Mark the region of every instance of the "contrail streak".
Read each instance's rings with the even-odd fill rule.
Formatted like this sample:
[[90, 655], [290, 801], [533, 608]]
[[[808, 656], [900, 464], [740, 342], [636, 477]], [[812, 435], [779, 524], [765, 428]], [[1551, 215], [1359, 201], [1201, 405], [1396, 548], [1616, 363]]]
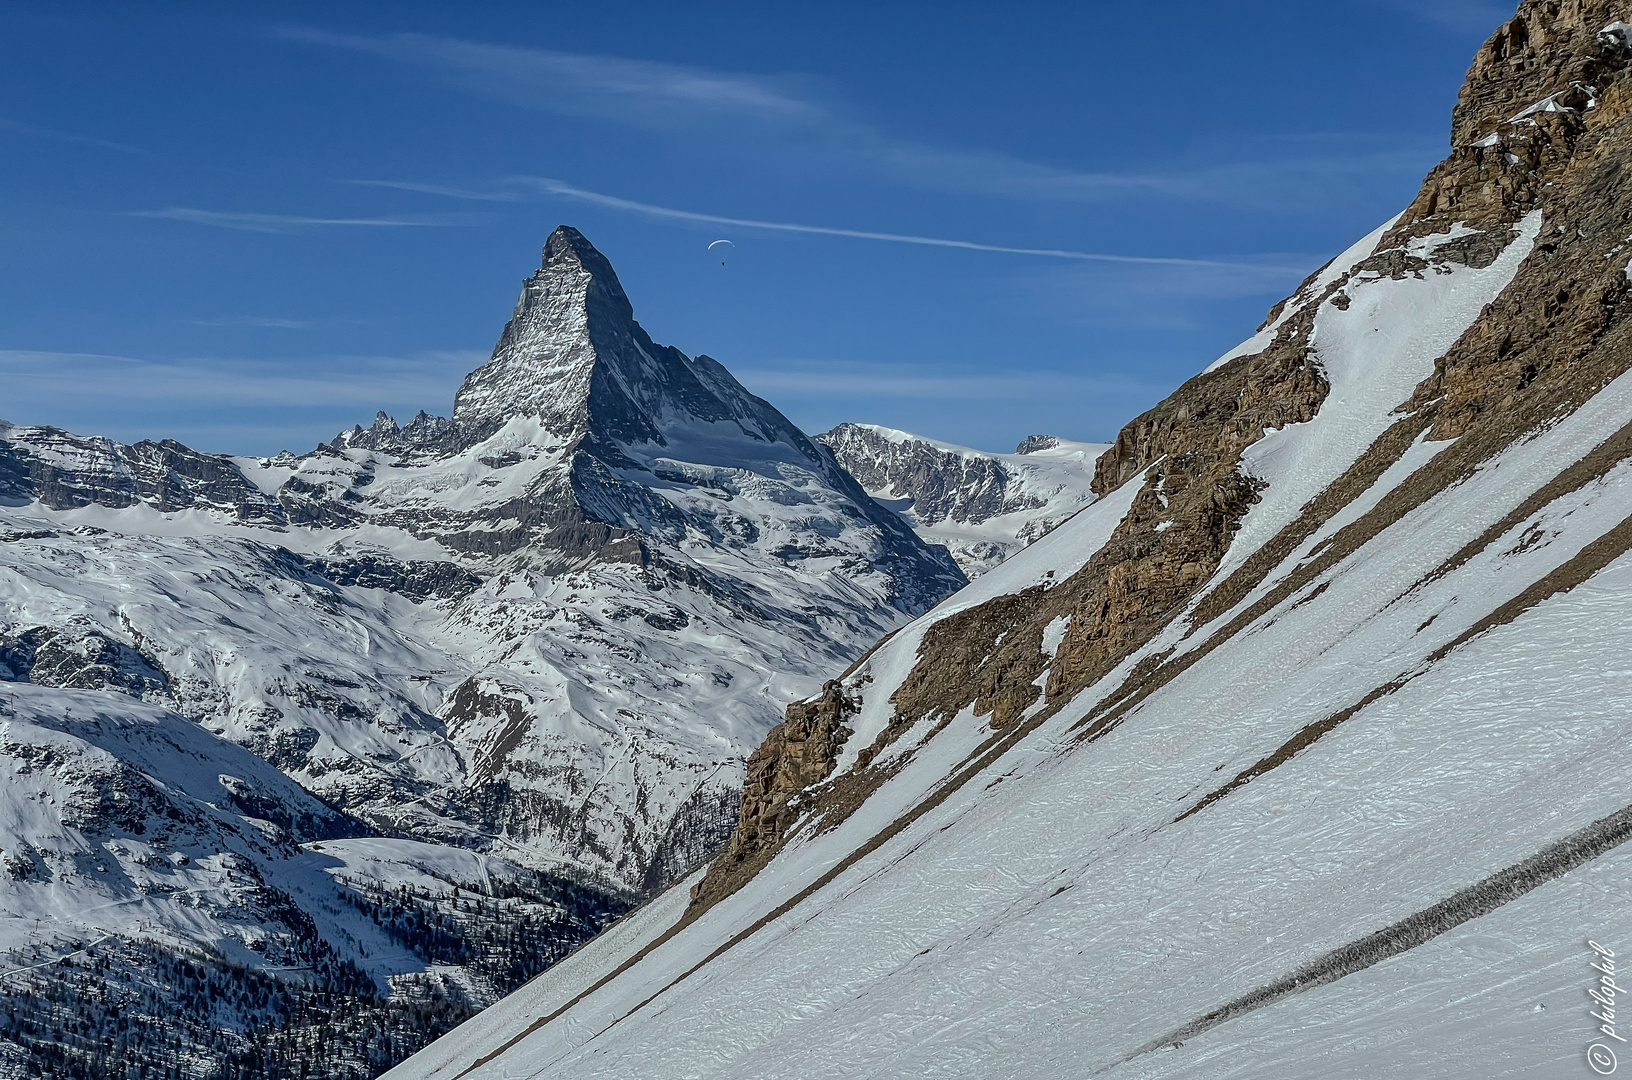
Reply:
[[852, 229], [738, 218], [689, 211], [643, 203], [577, 188], [557, 180], [540, 177], [516, 177], [512, 182], [531, 185], [548, 194], [611, 208], [666, 218], [759, 229], [834, 236], [980, 251], [1111, 263], [1273, 271], [1287, 269], [1267, 265], [1180, 258], [1136, 256], [986, 244], [969, 241]]

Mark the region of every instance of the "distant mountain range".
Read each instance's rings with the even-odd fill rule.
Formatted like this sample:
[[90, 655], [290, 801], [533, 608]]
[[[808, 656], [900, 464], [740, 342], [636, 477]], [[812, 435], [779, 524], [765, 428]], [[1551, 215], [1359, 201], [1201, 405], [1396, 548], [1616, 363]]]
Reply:
[[968, 577], [978, 577], [1073, 515], [1097, 498], [1091, 488], [1095, 461], [1110, 445], [1067, 441], [1049, 435], [1030, 435], [1012, 455], [991, 454], [875, 425], [844, 423], [816, 437], [871, 496], [900, 512], [926, 542], [945, 545]]

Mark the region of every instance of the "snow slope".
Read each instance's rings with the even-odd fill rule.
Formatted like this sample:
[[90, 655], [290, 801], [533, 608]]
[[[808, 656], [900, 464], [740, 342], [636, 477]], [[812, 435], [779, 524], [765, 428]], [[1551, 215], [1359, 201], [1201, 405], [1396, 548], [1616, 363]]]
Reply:
[[[1586, 253], [1558, 260], [1560, 203], [1481, 216], [1477, 226], [1425, 212], [1379, 229], [1298, 293], [1266, 331], [1212, 368], [1214, 378], [1295, 344], [1323, 379], [1314, 417], [1251, 440], [1238, 464], [1257, 496], [1234, 526], [1221, 561], [1105, 674], [1061, 695], [1098, 605], [1047, 622], [1050, 596], [1138, 543], [1130, 568], [1165, 544], [1161, 458], [880, 645], [842, 679], [844, 744], [827, 776], [787, 803], [795, 820], [766, 863], [726, 889], [666, 893], [574, 957], [388, 1074], [393, 1079], [768, 1077], [1553, 1077], [1583, 1074], [1599, 1021], [1588, 1016], [1594, 940], [1624, 956], [1632, 937], [1632, 814], [1626, 722], [1632, 702], [1632, 384], [1614, 264]], [[1042, 695], [1003, 728], [978, 710], [901, 715], [917, 687], [973, 678], [983, 611], [1007, 634], [1041, 630]], [[1558, 11], [1526, 4], [1530, 43], [1489, 50], [1519, 74], [1552, 70], [1521, 50], [1593, 46], [1591, 32], [1535, 30]], [[1117, 567], [1094, 598], [1134, 603], [1140, 586]], [[1601, 248], [1624, 220], [1616, 210], [1574, 235]], [[1597, 338], [1577, 349], [1563, 328], [1608, 309]], [[970, 651], [929, 651], [931, 639], [962, 633]]]
[[0, 883], [0, 950], [117, 935], [187, 946], [208, 945], [229, 960], [261, 966], [310, 964], [303, 919], [316, 918], [318, 936], [381, 975], [422, 969], [423, 965], [352, 908], [343, 905], [328, 871], [338, 861], [314, 855], [299, 844], [356, 828], [264, 761], [171, 712], [100, 692], [13, 685], [0, 694], [0, 728], [7, 781], [0, 788], [0, 835], [4, 835], [4, 879]]

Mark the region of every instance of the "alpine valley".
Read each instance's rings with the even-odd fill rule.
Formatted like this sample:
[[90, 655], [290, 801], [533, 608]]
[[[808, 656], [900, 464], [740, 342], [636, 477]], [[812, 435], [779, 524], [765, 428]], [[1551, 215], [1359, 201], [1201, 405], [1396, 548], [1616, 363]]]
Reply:
[[[725, 850], [511, 996], [394, 1069], [391, 1080], [844, 1078], [1546, 1078], [1611, 1074], [1630, 1034], [1611, 983], [1632, 937], [1632, 359], [1632, 6], [1624, 0], [1527, 0], [1477, 53], [1451, 119], [1451, 149], [1408, 206], [1311, 276], [1253, 335], [1126, 426], [1095, 464], [1091, 503], [884, 640], [789, 711], [749, 759], [739, 820]], [[824, 437], [881, 497], [908, 500], [925, 528], [962, 520], [929, 475], [951, 450], [876, 429], [840, 429]]]
[[[489, 362], [466, 378], [449, 418], [377, 419], [307, 453], [264, 459], [209, 456], [172, 441], [122, 444], [47, 427], [0, 426], [0, 969], [0, 1075], [38, 1077], [369, 1078], [553, 963], [631, 905], [690, 873], [724, 845], [738, 819], [746, 760], [792, 703], [967, 581], [945, 547], [923, 541], [897, 511], [871, 498], [834, 457], [712, 360], [655, 344], [637, 322], [611, 265], [575, 229], [552, 233]], [[1071, 508], [1086, 502], [1087, 461], [1077, 460]]]

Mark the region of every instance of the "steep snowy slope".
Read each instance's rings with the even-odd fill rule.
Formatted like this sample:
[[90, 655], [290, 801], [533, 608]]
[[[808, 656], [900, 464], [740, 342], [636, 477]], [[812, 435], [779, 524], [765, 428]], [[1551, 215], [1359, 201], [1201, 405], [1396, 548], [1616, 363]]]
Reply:
[[1253, 338], [1126, 427], [1096, 468], [1097, 502], [892, 637], [789, 716], [751, 759], [739, 829], [721, 857], [519, 992], [390, 1073], [399, 1080], [519, 1077], [1553, 1077], [1589, 1074], [1587, 1047], [1622, 1048], [1590, 1014], [1596, 943], [1623, 956], [1631, 937], [1632, 769], [1632, 291], [1625, 272], [1632, 215], [1632, 41], [1621, 9], [1604, 2], [1533, 0], [1479, 52], [1453, 119], [1453, 151], [1407, 210], [1314, 275]]
[[[403, 428], [384, 416], [300, 457], [226, 459], [197, 454], [173, 442], [123, 445], [46, 428], [0, 427], [0, 569], [0, 641], [87, 641], [149, 667], [147, 682], [122, 689], [178, 710], [283, 769], [314, 793], [383, 830], [505, 854], [533, 866], [594, 874], [612, 888], [638, 893], [691, 869], [730, 833], [745, 759], [792, 700], [965, 580], [943, 549], [924, 545], [899, 516], [872, 501], [828, 454], [711, 360], [654, 344], [639, 325], [610, 265], [579, 233], [565, 226], [553, 233], [489, 362], [466, 379], [450, 421], [421, 414]], [[95, 690], [107, 680], [22, 658], [9, 678]]]
[[1096, 497], [1091, 489], [1094, 462], [1108, 445], [1066, 441], [1052, 436], [1029, 436], [1012, 455], [991, 454], [874, 425], [845, 423], [815, 437], [831, 449], [837, 461], [875, 498], [901, 513], [925, 541], [946, 546], [967, 576], [977, 577], [1070, 517]]
[[793, 700], [966, 580], [943, 548], [928, 546], [765, 401], [752, 397], [717, 363], [654, 344], [637, 323], [610, 265], [580, 234], [565, 227], [553, 233], [490, 362], [469, 377], [448, 420], [421, 414], [402, 427], [385, 415], [305, 454], [263, 459], [203, 455], [172, 441], [131, 444], [0, 423], [0, 769], [15, 780], [0, 796], [0, 948], [9, 1010], [0, 1019], [0, 1075], [96, 1075], [109, 1059], [165, 1076], [208, 1059], [226, 1075], [371, 1076], [564, 955], [638, 895], [684, 874], [719, 847], [737, 819], [744, 760]]

